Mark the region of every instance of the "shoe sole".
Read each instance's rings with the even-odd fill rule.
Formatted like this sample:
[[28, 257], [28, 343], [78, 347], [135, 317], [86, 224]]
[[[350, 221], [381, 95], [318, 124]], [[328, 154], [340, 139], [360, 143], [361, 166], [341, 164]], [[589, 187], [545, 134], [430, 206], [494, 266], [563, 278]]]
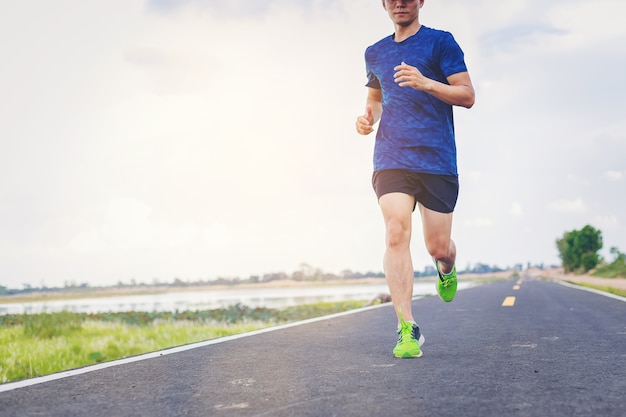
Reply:
[[422, 357], [423, 353], [420, 349], [420, 351], [418, 355], [411, 355], [410, 353], [406, 353], [401, 356], [394, 354], [395, 357], [401, 359], [407, 359], [418, 358]]
[[448, 303], [454, 300], [455, 297], [450, 298], [452, 299], [447, 300], [440, 296], [439, 297], [440, 299], [445, 302]]

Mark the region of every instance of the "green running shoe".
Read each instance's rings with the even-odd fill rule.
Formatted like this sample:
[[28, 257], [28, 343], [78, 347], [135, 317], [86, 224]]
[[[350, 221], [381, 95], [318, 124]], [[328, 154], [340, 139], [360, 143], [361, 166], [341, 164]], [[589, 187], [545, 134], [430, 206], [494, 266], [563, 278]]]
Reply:
[[457, 280], [456, 268], [454, 265], [452, 270], [449, 274], [445, 275], [441, 272], [440, 267], [439, 261], [435, 261], [436, 267], [438, 273], [439, 279], [437, 282], [437, 290], [438, 294], [443, 301], [448, 302], [452, 301], [456, 295], [458, 281]]
[[422, 356], [422, 352], [420, 346], [424, 343], [425, 339], [423, 335], [421, 335], [419, 328], [416, 324], [407, 322], [400, 318], [400, 327], [398, 331], [399, 338], [397, 343], [393, 350], [394, 356], [398, 358], [417, 358]]

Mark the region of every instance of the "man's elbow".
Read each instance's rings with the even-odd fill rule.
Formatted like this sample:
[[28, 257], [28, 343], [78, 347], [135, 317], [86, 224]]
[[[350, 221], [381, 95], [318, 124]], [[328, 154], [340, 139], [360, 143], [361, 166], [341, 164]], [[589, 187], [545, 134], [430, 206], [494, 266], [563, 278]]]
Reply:
[[462, 106], [468, 109], [472, 108], [475, 102], [475, 94], [473, 90], [468, 94], [466, 95], [460, 104]]

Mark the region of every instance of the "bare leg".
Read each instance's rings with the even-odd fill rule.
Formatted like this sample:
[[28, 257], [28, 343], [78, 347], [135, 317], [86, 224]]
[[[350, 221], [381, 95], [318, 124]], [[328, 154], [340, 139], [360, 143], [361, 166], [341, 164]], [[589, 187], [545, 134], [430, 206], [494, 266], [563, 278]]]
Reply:
[[399, 310], [405, 321], [414, 321], [412, 313], [411, 304], [413, 293], [414, 273], [410, 250], [410, 243], [412, 228], [412, 215], [414, 204], [414, 197], [403, 193], [390, 193], [382, 196], [379, 200], [385, 223], [386, 231], [386, 249], [383, 262], [386, 278], [391, 295], [391, 299], [399, 319]]
[[456, 259], [456, 247], [454, 242], [451, 238], [452, 223], [453, 213], [440, 213], [426, 208], [419, 204], [419, 208], [422, 219], [425, 243], [427, 250], [432, 257], [439, 261], [441, 265], [442, 273], [447, 274], [451, 272]]

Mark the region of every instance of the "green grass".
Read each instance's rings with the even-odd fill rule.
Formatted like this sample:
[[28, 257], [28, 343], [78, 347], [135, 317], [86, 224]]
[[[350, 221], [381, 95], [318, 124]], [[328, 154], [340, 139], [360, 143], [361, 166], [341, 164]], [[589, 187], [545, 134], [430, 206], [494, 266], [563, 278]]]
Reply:
[[0, 316], [0, 383], [36, 377], [106, 361], [113, 360], [187, 344], [251, 331], [287, 322], [325, 315], [364, 306], [364, 300], [334, 303], [322, 303], [292, 307], [284, 310], [254, 309], [239, 305], [219, 310], [153, 313], [128, 312], [123, 313], [83, 314], [69, 312]]
[[626, 297], [626, 290], [608, 286], [604, 286], [596, 285], [580, 282], [565, 281], [571, 284], [582, 286], [588, 288], [594, 289], [605, 292], [624, 297]]
[[605, 265], [598, 267], [591, 275], [593, 276], [607, 278], [626, 278], [626, 266], [624, 262], [618, 263], [620, 262], [614, 262], [613, 264]]
[[610, 263], [606, 263], [599, 265], [596, 269], [592, 274], [594, 276], [608, 278], [626, 278], [626, 255], [618, 251], [617, 248], [612, 248], [611, 252], [616, 254], [616, 257], [614, 261]]
[[255, 322], [225, 325], [214, 325], [184, 322], [155, 323], [141, 327], [129, 325], [88, 321], [83, 323], [81, 329], [62, 335], [41, 338], [26, 336], [24, 326], [0, 329], [0, 382], [4, 382], [50, 374], [99, 362], [127, 357], [166, 348], [249, 331], [268, 326], [268, 322]]

